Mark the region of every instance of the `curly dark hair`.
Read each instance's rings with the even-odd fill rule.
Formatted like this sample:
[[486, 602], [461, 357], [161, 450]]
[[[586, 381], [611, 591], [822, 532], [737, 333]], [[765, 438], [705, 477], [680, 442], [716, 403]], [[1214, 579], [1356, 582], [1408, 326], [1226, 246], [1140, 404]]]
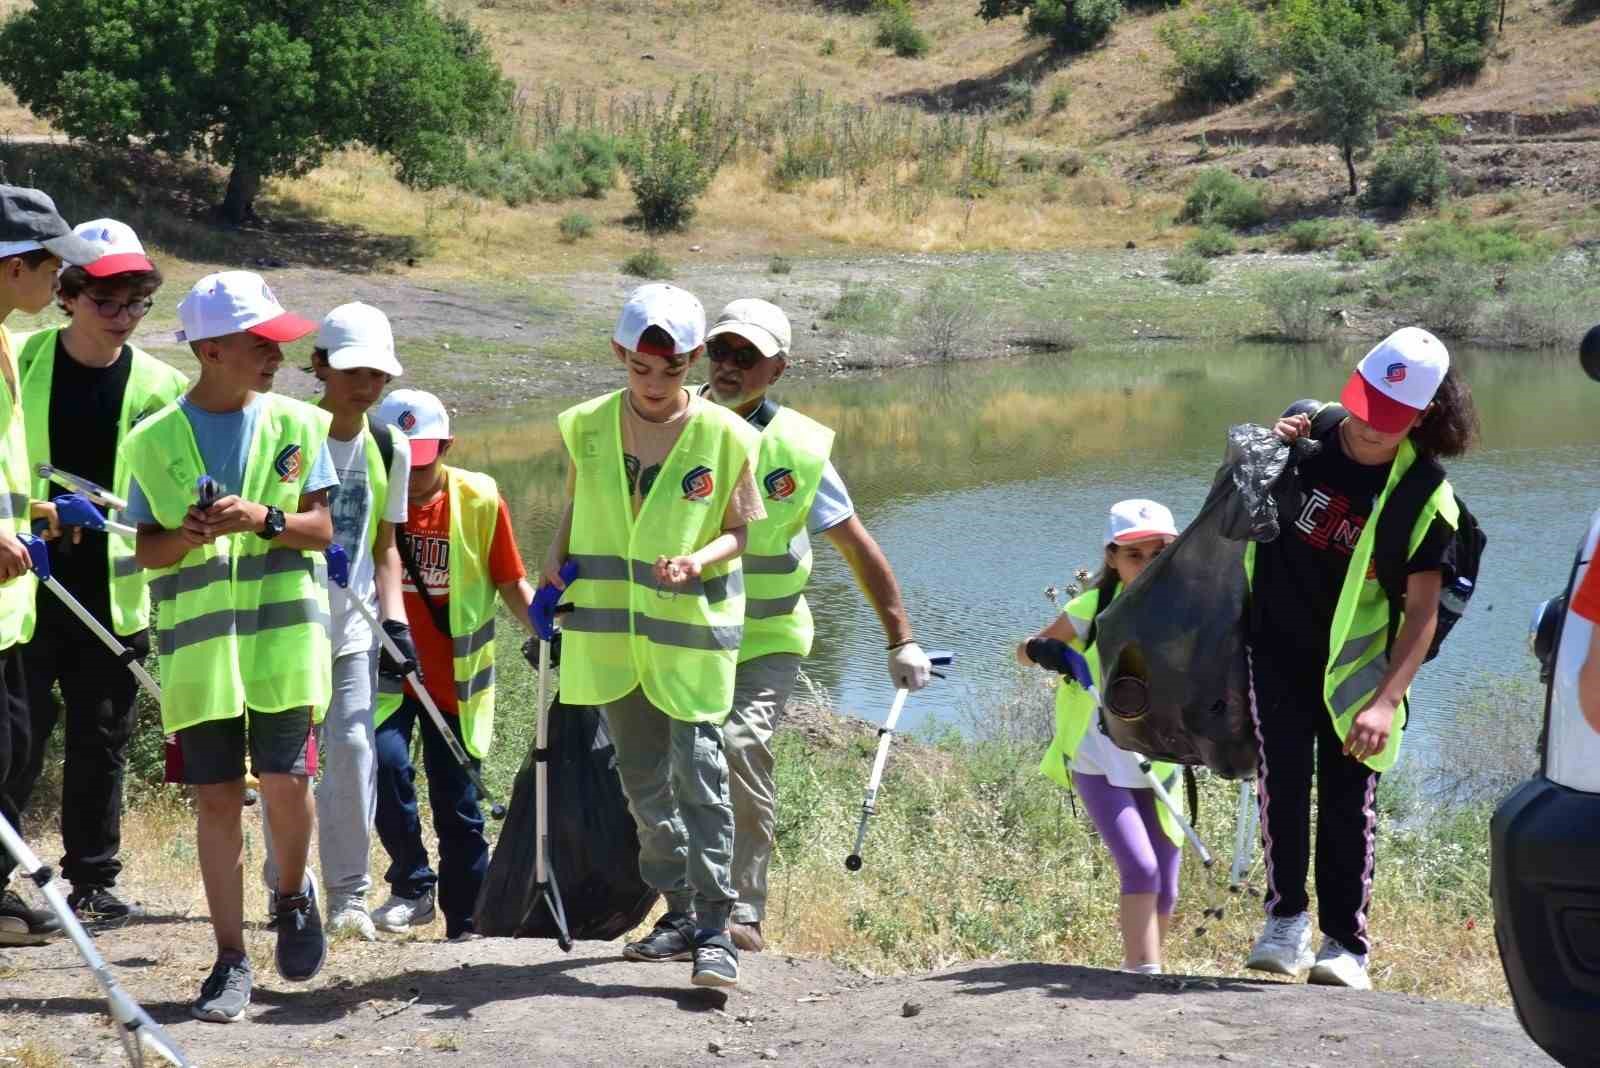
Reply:
[[1432, 404], [1409, 434], [1409, 438], [1421, 454], [1438, 458], [1447, 458], [1462, 455], [1476, 444], [1481, 434], [1480, 422], [1470, 387], [1455, 367], [1451, 367], [1436, 392]]

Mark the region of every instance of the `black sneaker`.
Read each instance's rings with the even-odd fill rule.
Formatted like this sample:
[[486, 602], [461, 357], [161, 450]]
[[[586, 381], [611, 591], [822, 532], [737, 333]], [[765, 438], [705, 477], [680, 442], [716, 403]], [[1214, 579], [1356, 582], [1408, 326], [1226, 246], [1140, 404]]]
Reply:
[[131, 920], [143, 918], [146, 912], [139, 904], [123, 902], [109, 888], [97, 887], [74, 888], [68, 899], [68, 904], [84, 924], [100, 928], [113, 928], [122, 926]]
[[738, 985], [738, 952], [728, 936], [721, 932], [700, 937], [696, 943], [691, 980], [692, 985], [703, 987], [732, 987]]
[[315, 882], [308, 879], [306, 891], [295, 895], [272, 894], [272, 918], [270, 925], [277, 933], [275, 959], [278, 972], [284, 979], [297, 982], [310, 980], [319, 972], [325, 960], [327, 945], [318, 908]]
[[659, 919], [650, 934], [641, 940], [629, 943], [624, 948], [624, 958], [631, 961], [650, 962], [685, 961], [694, 959], [694, 924], [688, 914], [680, 912], [668, 912]]
[[61, 934], [59, 920], [50, 912], [30, 908], [15, 891], [5, 890], [0, 896], [0, 945], [33, 945], [45, 943]]
[[237, 962], [218, 960], [202, 985], [200, 995], [190, 1006], [191, 1015], [198, 1020], [223, 1023], [236, 1021], [242, 1017], [249, 1004], [252, 986], [252, 969], [247, 961]]

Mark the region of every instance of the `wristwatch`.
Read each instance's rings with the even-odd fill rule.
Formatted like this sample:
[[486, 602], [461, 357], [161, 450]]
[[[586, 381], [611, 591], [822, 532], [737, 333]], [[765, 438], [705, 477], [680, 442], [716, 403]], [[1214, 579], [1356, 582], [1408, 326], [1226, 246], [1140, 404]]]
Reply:
[[265, 518], [261, 529], [257, 532], [258, 536], [266, 540], [271, 540], [282, 534], [285, 529], [286, 523], [285, 516], [282, 510], [273, 506], [267, 506]]

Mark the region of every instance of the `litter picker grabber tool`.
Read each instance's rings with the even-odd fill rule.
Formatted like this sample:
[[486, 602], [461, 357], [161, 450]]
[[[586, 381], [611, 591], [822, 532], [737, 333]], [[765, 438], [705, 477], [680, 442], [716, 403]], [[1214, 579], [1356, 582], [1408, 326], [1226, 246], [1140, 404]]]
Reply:
[[[883, 726], [878, 731], [878, 743], [863, 802], [854, 847], [844, 862], [847, 870], [852, 872], [859, 871], [863, 865], [862, 854], [870, 818], [875, 814], [877, 796], [886, 764], [890, 743], [909, 693], [906, 688], [898, 688]], [[953, 660], [953, 654], [948, 652], [928, 653], [930, 662], [937, 666], [949, 665]], [[934, 672], [935, 677], [944, 678], [942, 674]]]
[[[91, 498], [81, 493], [57, 495], [51, 502], [56, 508], [59, 523], [63, 526], [83, 527], [104, 533], [108, 532], [130, 537], [137, 535], [136, 527], [107, 519]], [[36, 520], [33, 525], [34, 533], [39, 535], [47, 526], [47, 520]]]
[[101, 507], [124, 512], [129, 506], [127, 501], [96, 483], [64, 471], [49, 464], [37, 464], [36, 473], [42, 479], [52, 481], [74, 493], [82, 494]]
[[[418, 700], [432, 721], [452, 755], [460, 765], [479, 794], [490, 806], [491, 815], [497, 820], [505, 817], [506, 809], [485, 786], [473, 761], [457, 738], [427, 691], [414, 665], [405, 676]], [[360, 612], [379, 639], [385, 651], [398, 663], [406, 663], [408, 659], [383, 629], [378, 619], [361, 598], [352, 596], [348, 600]], [[325, 552], [329, 576], [340, 588], [348, 590], [349, 574], [348, 556], [342, 546], [333, 543]]]
[[136, 1068], [143, 1068], [147, 1046], [165, 1062], [180, 1068], [191, 1068], [192, 1063], [176, 1043], [119, 985], [89, 936], [57, 888], [52, 883], [53, 872], [43, 865], [8, 821], [0, 815], [0, 842], [37, 886], [93, 975], [107, 1000], [109, 1013], [119, 1026], [118, 1033], [130, 1062]]
[[[535, 751], [536, 842], [535, 855], [535, 909], [541, 903], [548, 909], [557, 931], [557, 943], [564, 952], [570, 952], [573, 945], [556, 875], [550, 862], [548, 786], [549, 743], [548, 739], [549, 689], [553, 643], [556, 636], [555, 616], [564, 609], [558, 602], [564, 590], [548, 585], [538, 589], [528, 611], [530, 621], [539, 640]], [[578, 564], [570, 559], [561, 567], [560, 576], [564, 589], [578, 577]]]
[[159, 686], [139, 662], [137, 654], [125, 646], [90, 613], [51, 573], [48, 549], [45, 542], [33, 535], [18, 535], [30, 554], [32, 569], [39, 581], [69, 609], [133, 674], [145, 691], [159, 703], [162, 695]]

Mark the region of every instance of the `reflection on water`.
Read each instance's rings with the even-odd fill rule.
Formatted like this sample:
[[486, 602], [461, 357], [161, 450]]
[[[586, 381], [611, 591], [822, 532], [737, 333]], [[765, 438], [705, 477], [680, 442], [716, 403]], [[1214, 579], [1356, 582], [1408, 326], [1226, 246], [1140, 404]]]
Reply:
[[[1297, 398], [1336, 396], [1360, 351], [1248, 348], [1099, 353], [902, 372], [880, 380], [810, 383], [783, 390], [779, 397], [838, 430], [834, 457], [865, 521], [892, 560], [922, 645], [956, 651], [953, 676], [908, 703], [903, 723], [911, 728], [933, 716], [960, 722], [969, 710], [983, 710], [1014, 685], [1011, 645], [1050, 618], [1045, 588], [1068, 583], [1075, 568], [1095, 565], [1107, 506], [1119, 497], [1148, 496], [1170, 505], [1182, 524], [1198, 511], [1231, 423], [1268, 420]], [[1599, 504], [1600, 387], [1586, 381], [1573, 360], [1517, 354], [1458, 353], [1483, 415], [1484, 443], [1477, 453], [1449, 465], [1452, 480], [1491, 538], [1479, 590], [1468, 616], [1417, 683], [1417, 731], [1444, 732], [1463, 693], [1507, 675], [1533, 676], [1524, 634], [1530, 606], [1562, 585], [1588, 513]], [[839, 555], [819, 539], [811, 593], [818, 638], [806, 671], [846, 710], [880, 720], [890, 698], [881, 630]], [[549, 402], [463, 434], [456, 462], [493, 472], [510, 501], [529, 566], [543, 556], [560, 502], [563, 457], [552, 417], [568, 400]]]

